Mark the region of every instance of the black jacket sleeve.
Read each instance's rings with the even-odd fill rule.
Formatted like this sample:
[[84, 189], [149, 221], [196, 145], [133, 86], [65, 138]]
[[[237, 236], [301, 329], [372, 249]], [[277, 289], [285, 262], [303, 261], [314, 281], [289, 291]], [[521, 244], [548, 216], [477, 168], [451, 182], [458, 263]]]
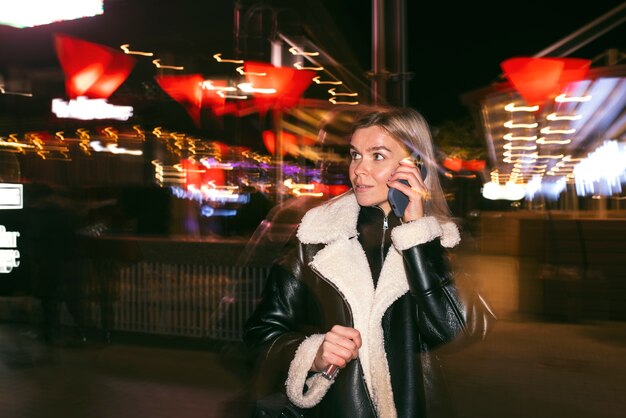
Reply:
[[255, 391], [260, 394], [270, 393], [283, 385], [290, 363], [294, 357], [295, 352], [307, 335], [305, 324], [306, 320], [302, 302], [305, 298], [306, 289], [300, 280], [296, 279], [294, 275], [293, 267], [283, 261], [279, 261], [274, 264], [269, 273], [260, 303], [244, 325], [244, 341], [251, 361], [257, 365], [258, 380], [264, 387], [256, 387]]
[[418, 324], [422, 336], [427, 345], [431, 348], [456, 340], [463, 340], [467, 342], [485, 337], [495, 316], [479, 294], [473, 288], [461, 289], [455, 281], [445, 251], [438, 237], [430, 241], [403, 250], [403, 257], [409, 283], [410, 290], [418, 309]]

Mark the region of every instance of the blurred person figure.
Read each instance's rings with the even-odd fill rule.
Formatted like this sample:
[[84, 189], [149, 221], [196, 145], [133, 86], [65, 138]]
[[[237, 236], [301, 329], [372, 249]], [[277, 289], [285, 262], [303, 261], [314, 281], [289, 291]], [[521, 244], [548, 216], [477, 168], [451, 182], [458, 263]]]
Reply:
[[[257, 398], [256, 417], [291, 411], [310, 417], [439, 417], [452, 415], [450, 401], [445, 397], [440, 366], [433, 349], [484, 338], [494, 316], [474, 289], [458, 286], [448, 265], [447, 250], [460, 242], [460, 234], [452, 220], [439, 182], [429, 127], [421, 115], [412, 109], [384, 108], [368, 112], [354, 122], [350, 143], [349, 178], [353, 189], [308, 211], [302, 219], [290, 244], [271, 269], [261, 301], [246, 323], [244, 339], [257, 361], [258, 380], [253, 389]], [[408, 204], [399, 217], [395, 215], [388, 200], [389, 189], [395, 189], [408, 196]], [[286, 391], [288, 402], [272, 403], [270, 394], [280, 388]], [[424, 179], [420, 172], [414, 151], [429, 170]]]
[[40, 299], [42, 311], [42, 335], [45, 342], [52, 343], [61, 336], [60, 319], [62, 303], [65, 302], [68, 311], [75, 322], [77, 335], [82, 342], [86, 341], [84, 330], [84, 290], [77, 232], [80, 225], [80, 213], [72, 199], [62, 195], [61, 191], [43, 185], [38, 191], [30, 208], [30, 240], [32, 256], [33, 294]]

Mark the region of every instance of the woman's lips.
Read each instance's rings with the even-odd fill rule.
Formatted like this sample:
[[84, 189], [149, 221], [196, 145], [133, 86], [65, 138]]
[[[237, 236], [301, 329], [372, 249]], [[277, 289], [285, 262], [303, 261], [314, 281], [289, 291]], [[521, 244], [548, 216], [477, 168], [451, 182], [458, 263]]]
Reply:
[[363, 192], [371, 189], [373, 186], [358, 184], [354, 186], [355, 191], [359, 192]]

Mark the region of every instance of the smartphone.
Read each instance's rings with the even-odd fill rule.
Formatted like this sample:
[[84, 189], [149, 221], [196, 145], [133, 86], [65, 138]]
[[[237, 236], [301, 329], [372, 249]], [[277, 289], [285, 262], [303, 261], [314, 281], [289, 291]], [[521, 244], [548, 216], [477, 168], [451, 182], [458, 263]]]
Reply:
[[[408, 197], [403, 193], [401, 191], [394, 188], [390, 188], [388, 192], [388, 200], [390, 203], [392, 209], [397, 217], [402, 217], [407, 206], [409, 201]], [[415, 165], [419, 167], [422, 180], [425, 180], [427, 173], [426, 166], [421, 157], [417, 152], [413, 152], [410, 158], [415, 161]], [[402, 179], [398, 181], [408, 186], [409, 184], [407, 180]]]

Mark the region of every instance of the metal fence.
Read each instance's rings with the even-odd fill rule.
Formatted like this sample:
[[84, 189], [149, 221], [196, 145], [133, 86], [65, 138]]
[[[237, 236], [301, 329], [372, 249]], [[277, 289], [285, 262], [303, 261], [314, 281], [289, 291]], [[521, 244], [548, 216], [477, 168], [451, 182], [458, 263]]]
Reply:
[[[95, 280], [90, 280], [86, 295], [88, 321], [95, 326], [101, 326], [107, 303], [112, 314], [112, 330], [121, 331], [233, 341], [241, 340], [243, 323], [255, 308], [270, 267], [244, 267], [220, 265], [172, 264], [153, 262], [141, 262], [118, 270], [119, 274], [105, 278], [97, 276]], [[74, 324], [71, 316], [64, 310], [61, 321], [67, 325]]]

